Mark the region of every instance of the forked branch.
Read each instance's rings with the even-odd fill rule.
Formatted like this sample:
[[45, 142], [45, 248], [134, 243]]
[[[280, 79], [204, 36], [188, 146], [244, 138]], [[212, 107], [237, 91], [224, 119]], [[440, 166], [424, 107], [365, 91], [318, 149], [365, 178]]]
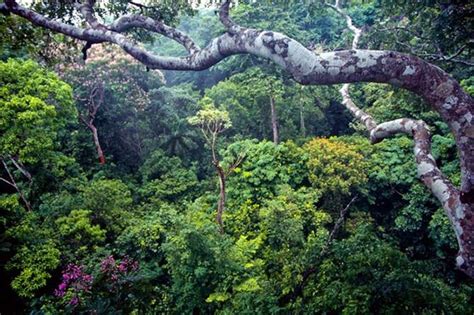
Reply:
[[[359, 108], [351, 98], [349, 90], [349, 84], [344, 84], [340, 91], [343, 100], [342, 103], [351, 113], [354, 117], [364, 124], [370, 135], [370, 139], [372, 143], [377, 143], [384, 139], [398, 134], [403, 133], [413, 138], [414, 142], [414, 153], [419, 177], [432, 193], [441, 203], [445, 212], [454, 228], [460, 250], [459, 257], [463, 256], [463, 249], [469, 244], [463, 244], [464, 240], [463, 235], [464, 231], [461, 227], [461, 222], [464, 217], [460, 197], [460, 192], [441, 171], [437, 166], [436, 162], [431, 153], [431, 136], [428, 127], [424, 121], [404, 118], [377, 124], [373, 117]], [[354, 34], [352, 45], [352, 49], [357, 49], [362, 30], [354, 26], [351, 18], [340, 6], [337, 0], [335, 5], [326, 4], [339, 13], [346, 20], [347, 26]], [[462, 257], [460, 261], [465, 261]]]

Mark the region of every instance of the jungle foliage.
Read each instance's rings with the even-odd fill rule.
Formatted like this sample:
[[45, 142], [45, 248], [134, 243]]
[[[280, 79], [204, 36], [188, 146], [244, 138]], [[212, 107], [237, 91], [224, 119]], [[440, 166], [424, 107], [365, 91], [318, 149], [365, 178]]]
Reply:
[[[412, 139], [401, 135], [372, 146], [360, 125], [343, 108], [336, 86], [299, 86], [274, 65], [252, 56], [234, 56], [207, 71], [192, 73], [147, 71], [145, 67], [107, 46], [95, 46], [84, 64], [75, 44], [61, 36], [45, 34], [12, 16], [0, 18], [0, 160], [0, 273], [0, 312], [42, 314], [84, 313], [103, 314], [369, 314], [474, 314], [474, 282], [455, 269], [456, 239], [439, 204], [417, 178]], [[474, 71], [461, 60], [473, 55], [469, 14], [474, 7], [461, 1], [447, 5], [442, 1], [406, 2], [381, 0], [373, 1], [342, 1], [358, 26], [365, 28], [364, 47], [394, 49], [427, 57], [462, 82], [466, 91], [474, 91]], [[340, 16], [317, 1], [291, 1], [284, 4], [244, 1], [231, 12], [240, 24], [284, 32], [317, 51], [347, 48], [352, 38]], [[354, 99], [378, 120], [406, 117], [425, 120], [433, 129], [433, 155], [441, 169], [454, 183], [459, 184], [459, 165], [455, 143], [446, 124], [422, 100], [405, 91], [379, 84], [356, 84], [351, 87]], [[222, 29], [213, 10], [194, 12], [182, 1], [157, 1], [159, 8], [148, 12], [192, 34], [202, 44]], [[226, 122], [214, 143], [222, 170], [233, 169], [226, 178], [226, 198], [222, 232], [215, 221], [219, 190], [205, 125], [217, 116]], [[103, 104], [98, 108], [94, 122], [108, 163], [100, 166], [90, 130], [77, 118], [87, 112], [96, 85], [103, 85]], [[160, 38], [148, 38], [149, 48], [164, 54], [180, 51], [176, 45]], [[107, 18], [123, 13], [125, 1], [116, 1], [98, 13]], [[52, 17], [67, 17], [72, 1], [57, 1], [57, 8], [46, 13]], [[270, 99], [274, 100], [281, 143], [273, 143]], [[341, 228], [333, 229], [344, 208], [349, 207]], [[442, 58], [463, 49], [454, 59]], [[16, 189], [4, 181], [16, 182]]]

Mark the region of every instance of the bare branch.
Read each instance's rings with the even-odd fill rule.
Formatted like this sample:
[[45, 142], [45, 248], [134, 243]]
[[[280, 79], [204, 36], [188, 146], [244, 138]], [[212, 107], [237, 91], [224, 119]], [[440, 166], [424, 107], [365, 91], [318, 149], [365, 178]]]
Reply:
[[346, 19], [346, 23], [348, 28], [353, 32], [354, 36], [352, 44], [352, 49], [358, 49], [358, 43], [362, 33], [362, 30], [358, 28], [354, 25], [351, 17], [342, 10], [339, 4], [339, 1], [336, 1], [335, 5], [332, 5], [328, 3], [324, 3], [333, 9], [343, 17]]
[[22, 163], [18, 161], [14, 158], [10, 156], [9, 158], [10, 160], [19, 171], [31, 182], [32, 180], [32, 176], [26, 169]]
[[357, 196], [354, 196], [346, 206], [340, 212], [339, 217], [335, 223], [335, 224], [327, 240], [325, 245], [321, 251], [320, 256], [323, 257], [326, 253], [328, 249], [329, 249], [337, 234], [341, 228], [344, 222], [349, 209], [352, 204], [357, 200]]
[[97, 29], [105, 29], [106, 27], [98, 21], [95, 15], [94, 8], [94, 6], [96, 2], [96, 0], [85, 0], [81, 3], [76, 5], [79, 11], [86, 21], [92, 28]]
[[[474, 61], [457, 58], [460, 55], [468, 48], [468, 44], [462, 46], [456, 51], [450, 55], [446, 55], [441, 49], [437, 43], [432, 41], [430, 38], [425, 37], [410, 29], [403, 27], [393, 27], [389, 28], [383, 28], [374, 30], [375, 33], [388, 32], [395, 36], [395, 41], [397, 44], [406, 48], [413, 54], [426, 59], [438, 61], [443, 62], [451, 62], [458, 63], [470, 66], [474, 66]], [[428, 42], [417, 48], [404, 42], [399, 40], [398, 35], [398, 31], [406, 32], [420, 39], [427, 41]], [[427, 53], [425, 49], [430, 49], [434, 46], [437, 47], [438, 53]], [[474, 40], [470, 39], [467, 43], [472, 44]]]
[[369, 131], [376, 127], [376, 123], [373, 117], [365, 112], [357, 106], [355, 104], [350, 96], [349, 91], [349, 84], [344, 84], [342, 88], [339, 91], [343, 99], [342, 103], [352, 114], [356, 118], [364, 124]]
[[143, 4], [137, 2], [131, 1], [129, 1], [129, 5], [130, 4], [139, 8], [143, 13], [143, 9], [149, 9], [153, 8], [151, 6], [147, 6]]
[[1, 163], [2, 161], [3, 166], [7, 173], [10, 179], [10, 181], [4, 180], [6, 179], [0, 178], [0, 179], [6, 183], [10, 184], [11, 186], [15, 188], [26, 207], [28, 211], [32, 211], [31, 206], [27, 199], [26, 198], [23, 192], [17, 184], [14, 178], [12, 173], [10, 172], [9, 168], [4, 159], [0, 157]]
[[219, 18], [221, 22], [225, 27], [230, 34], [236, 34], [243, 31], [245, 29], [235, 23], [230, 17], [229, 14], [230, 6], [232, 1], [230, 0], [224, 0], [219, 10]]
[[246, 153], [240, 153], [231, 165], [230, 165], [225, 173], [226, 176], [228, 176], [243, 162], [246, 157]]
[[118, 33], [122, 33], [127, 31], [133, 28], [142, 28], [147, 30], [153, 32], [160, 34], [173, 40], [183, 45], [190, 54], [193, 54], [201, 49], [187, 34], [186, 34], [161, 22], [145, 16], [133, 14], [129, 14], [121, 17], [109, 25], [108, 29]]
[[0, 176], [0, 180], [13, 187], [16, 188], [15, 184], [1, 177]]

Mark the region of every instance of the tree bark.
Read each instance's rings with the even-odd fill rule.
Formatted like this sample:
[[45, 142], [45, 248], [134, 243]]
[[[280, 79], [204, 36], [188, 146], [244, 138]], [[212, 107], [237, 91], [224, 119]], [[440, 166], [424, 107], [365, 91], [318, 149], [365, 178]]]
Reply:
[[[79, 113], [80, 120], [91, 130], [93, 137], [94, 144], [96, 148], [98, 159], [100, 164], [103, 165], [107, 162], [106, 161], [99, 139], [97, 127], [94, 124], [94, 123], [98, 110], [102, 105], [104, 101], [104, 87], [102, 81], [93, 88], [89, 96], [88, 106], [87, 119]], [[96, 101], [96, 96], [98, 98]]]
[[303, 104], [300, 104], [300, 112], [299, 110], [300, 118], [300, 127], [301, 135], [304, 139], [306, 136], [306, 130], [304, 117]]
[[91, 129], [93, 136], [93, 138], [97, 153], [99, 161], [100, 164], [103, 165], [106, 163], [106, 160], [99, 140], [97, 128], [92, 124], [88, 127]]
[[[24, 204], [28, 211], [32, 210], [30, 202], [28, 200], [22, 190], [18, 185], [9, 168], [7, 164], [3, 158], [0, 158], [1, 161], [3, 166], [9, 177], [9, 180], [0, 177], [0, 180], [11, 186], [16, 190]], [[29, 177], [27, 176], [30, 181], [31, 181], [31, 174], [30, 176], [28, 172]]]
[[270, 98], [271, 119], [272, 131], [274, 145], [279, 143], [279, 137], [278, 122], [275, 104], [275, 100], [273, 95], [271, 95]]
[[[474, 278], [474, 247], [471, 243], [474, 236], [474, 224], [471, 219], [465, 219], [466, 213], [469, 218], [473, 213], [473, 201], [463, 202], [462, 198], [463, 194], [453, 185], [439, 169], [431, 153], [431, 137], [428, 126], [424, 122], [405, 118], [379, 124], [369, 115], [356, 106], [349, 93], [349, 84], [345, 83], [340, 90], [344, 105], [352, 114], [356, 118], [365, 125], [370, 134], [371, 141], [375, 143], [399, 133], [403, 133], [413, 137], [415, 159], [417, 163], [418, 175], [426, 186], [430, 189], [440, 202], [454, 229], [459, 248], [459, 252], [456, 261], [458, 267], [470, 276]], [[326, 3], [326, 5], [332, 8], [345, 18], [347, 26], [353, 33], [352, 49], [357, 49], [362, 30], [353, 25], [352, 19], [340, 6], [339, 0], [333, 5]], [[412, 72], [416, 72], [415, 68], [407, 66], [401, 76], [408, 75]], [[471, 109], [466, 118], [472, 130], [472, 108], [472, 98], [471, 100]], [[457, 104], [450, 104], [449, 95], [448, 94], [442, 107], [450, 109], [451, 106]], [[470, 191], [472, 196], [472, 185]]]
[[222, 217], [225, 209], [226, 195], [226, 175], [224, 171], [219, 162], [220, 161], [214, 161], [214, 165], [216, 169], [218, 175], [219, 181], [219, 190], [220, 188], [219, 194], [218, 207], [216, 216], [216, 220], [219, 226], [220, 232], [220, 233], [224, 233], [224, 226]]

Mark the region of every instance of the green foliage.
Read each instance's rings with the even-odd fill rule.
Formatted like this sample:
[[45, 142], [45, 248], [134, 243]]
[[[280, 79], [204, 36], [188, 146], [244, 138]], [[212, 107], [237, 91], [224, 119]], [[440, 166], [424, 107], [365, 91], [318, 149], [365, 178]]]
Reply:
[[446, 257], [446, 252], [454, 252], [456, 249], [456, 241], [455, 237], [452, 232], [452, 228], [447, 216], [442, 209], [438, 209], [433, 215], [429, 223], [429, 237], [433, 240], [435, 247], [436, 253], [439, 257], [444, 258]]
[[236, 142], [229, 146], [224, 156], [224, 161], [231, 159], [239, 152], [246, 152], [245, 159], [241, 165], [235, 169], [235, 175], [229, 178], [229, 204], [236, 200], [238, 204], [243, 204], [248, 200], [252, 201], [263, 200], [277, 195], [278, 187], [282, 185], [289, 185], [295, 188], [303, 182], [306, 176], [306, 170], [304, 167], [305, 156], [302, 149], [291, 142], [277, 145], [267, 141], [261, 142], [246, 140], [247, 141]]
[[140, 190], [143, 196], [157, 200], [173, 201], [174, 200], [185, 200], [198, 184], [195, 167], [185, 169], [179, 157], [168, 157], [162, 150], [156, 150], [144, 163], [140, 170], [144, 184]]
[[428, 264], [412, 262], [389, 242], [378, 237], [373, 229], [368, 224], [361, 224], [350, 238], [335, 245], [333, 250], [334, 256], [324, 261], [314, 277], [315, 281], [310, 290], [314, 295], [307, 298], [311, 300], [307, 308], [317, 312], [334, 312], [343, 314], [364, 313], [390, 314], [405, 313], [435, 313], [441, 311], [450, 313], [461, 314], [472, 311], [472, 307], [469, 303], [470, 290], [466, 288], [455, 290], [444, 283], [431, 272]]
[[213, 102], [210, 98], [203, 98], [201, 101], [202, 109], [197, 112], [195, 116], [189, 118], [188, 121], [191, 125], [199, 126], [204, 134], [205, 134], [206, 138], [211, 137], [211, 133], [219, 133], [231, 127], [232, 123], [227, 112], [216, 108]]
[[145, 111], [144, 119], [147, 127], [146, 134], [150, 136], [146, 141], [146, 145], [151, 151], [158, 147], [165, 151], [170, 156], [178, 156], [184, 161], [189, 162], [191, 156], [196, 156], [203, 152], [199, 151], [200, 139], [199, 131], [193, 128], [189, 128], [188, 117], [195, 114], [199, 110], [198, 100], [200, 97], [195, 89], [190, 85], [179, 85], [181, 86], [163, 87], [150, 91], [150, 105]]
[[73, 104], [71, 88], [57, 77], [54, 73], [46, 71], [32, 61], [22, 62], [11, 59], [0, 63], [0, 130], [2, 136], [0, 140], [0, 156], [17, 156], [22, 163], [34, 164], [46, 158], [49, 152], [55, 148], [55, 143], [59, 130], [74, 119], [76, 112]]
[[[88, 61], [85, 66], [73, 66], [66, 68], [63, 75], [64, 79], [74, 87], [74, 93], [79, 113], [87, 122], [91, 119], [89, 109], [93, 104], [99, 106], [94, 116], [93, 124], [97, 129], [101, 146], [108, 160], [117, 165], [118, 171], [136, 171], [146, 154], [146, 137], [142, 137], [142, 133], [148, 134], [148, 124], [144, 123], [143, 118], [152, 105], [151, 91], [160, 87], [164, 81], [160, 71], [144, 72], [142, 66], [135, 62], [128, 56], [111, 46], [100, 46], [90, 50]], [[91, 133], [84, 123], [77, 133], [78, 141], [83, 141], [77, 157], [81, 164], [90, 168], [97, 165], [96, 151]], [[109, 54], [114, 56], [112, 61], [104, 57]]]
[[51, 277], [50, 272], [59, 266], [60, 262], [60, 252], [57, 248], [54, 243], [50, 241], [46, 241], [45, 243], [28, 247], [26, 246], [21, 247], [9, 263], [7, 268], [12, 269], [21, 269], [20, 273], [11, 283], [13, 289], [17, 292], [19, 296], [24, 297], [31, 298], [38, 289], [43, 288]]
[[469, 2], [458, 1], [446, 2], [439, 0], [431, 0], [420, 2], [407, 1], [403, 2], [388, 0], [376, 2], [378, 24], [368, 36], [373, 47], [384, 46], [385, 48], [414, 54], [431, 61], [438, 62], [455, 73], [464, 76], [465, 74], [472, 75], [472, 69], [467, 69], [462, 61], [469, 61], [473, 48], [468, 34], [473, 22], [469, 12], [473, 9], [473, 4]]
[[327, 192], [343, 194], [347, 194], [352, 190], [359, 188], [367, 181], [364, 171], [367, 167], [361, 154], [356, 151], [356, 147], [334, 139], [315, 139], [305, 144], [304, 148], [308, 155], [307, 165], [309, 170], [309, 179], [313, 187], [323, 192]]
[[[0, 182], [0, 262], [2, 275], [0, 305], [2, 314], [4, 305], [15, 304], [15, 312], [54, 314], [289, 314], [321, 313], [326, 314], [473, 314], [473, 284], [453, 267], [457, 246], [449, 221], [427, 188], [417, 180], [412, 138], [401, 135], [374, 145], [366, 138], [341, 105], [338, 87], [299, 86], [278, 68], [255, 57], [233, 57], [203, 73], [147, 71], [121, 52], [95, 43], [84, 66], [76, 63], [57, 68], [72, 88], [32, 61], [9, 60], [0, 64], [0, 152], [32, 204], [32, 211], [27, 211], [11, 187]], [[397, 4], [392, 1], [356, 1], [340, 1], [357, 26], [372, 34], [362, 37], [362, 46], [369, 48], [421, 48], [430, 55], [436, 47], [451, 53], [468, 42], [461, 32], [465, 4], [442, 4], [437, 1]], [[284, 32], [316, 52], [349, 47], [352, 37], [342, 17], [321, 2], [295, 1], [244, 1], [230, 13], [235, 20], [245, 26]], [[402, 90], [378, 84], [351, 85], [352, 98], [380, 122], [405, 117], [424, 120], [431, 126], [433, 155], [443, 172], [458, 186], [461, 179], [455, 142], [446, 124], [420, 99]], [[204, 10], [178, 21], [182, 14], [191, 13], [186, 1], [147, 1], [153, 8], [140, 9], [125, 0], [102, 4], [96, 13], [107, 22], [127, 10], [159, 18], [191, 34], [202, 48], [224, 30], [213, 10]], [[76, 48], [59, 36], [44, 37], [42, 33], [9, 16], [0, 20], [2, 60], [9, 56], [32, 56], [43, 50], [29, 46], [30, 39], [47, 47]], [[86, 116], [92, 92], [103, 85], [105, 99], [94, 120], [109, 164], [97, 166], [95, 149], [88, 129], [75, 123], [77, 114], [71, 94], [73, 89], [79, 114]], [[216, 189], [215, 174], [204, 139], [214, 148], [223, 169], [230, 170], [237, 159], [246, 156], [226, 181], [225, 233], [220, 233], [215, 220]], [[180, 46], [135, 30], [130, 35], [145, 42], [158, 55], [178, 56], [187, 53]], [[47, 1], [45, 7], [35, 2], [33, 6], [49, 16], [74, 23], [71, 1]], [[458, 67], [451, 61], [442, 64], [452, 75], [465, 79], [460, 83], [470, 93], [472, 84], [471, 69]], [[282, 143], [277, 145], [264, 139], [271, 139], [270, 98], [274, 100]], [[7, 157], [13, 156], [33, 175], [30, 183]], [[334, 228], [341, 212], [355, 195], [342, 224]], [[382, 28], [410, 27], [410, 32], [399, 30], [381, 34]], [[435, 34], [442, 21], [451, 21], [443, 34]], [[63, 279], [73, 266], [77, 269], [72, 281]], [[472, 47], [468, 46], [457, 57], [467, 58]], [[51, 56], [61, 55], [63, 50], [51, 49]]]
[[228, 112], [233, 123], [234, 132], [252, 138], [260, 139], [272, 139], [270, 108], [270, 97], [274, 100], [280, 132], [282, 140], [304, 137], [311, 134], [327, 135], [331, 126], [324, 115], [331, 105], [331, 99], [336, 97], [334, 88], [301, 87], [283, 77], [280, 73], [257, 67], [252, 67], [242, 73], [236, 74], [206, 90], [205, 95]]
[[105, 239], [105, 230], [102, 230], [99, 225], [93, 225], [91, 222], [91, 215], [92, 211], [88, 210], [72, 210], [68, 216], [58, 218], [55, 222], [58, 229], [59, 234], [62, 239], [64, 244], [70, 243], [73, 249], [77, 250], [76, 255], [82, 255], [87, 254], [90, 249], [89, 247], [102, 243]]
[[83, 188], [82, 194], [83, 198], [83, 207], [91, 211], [92, 213], [92, 222], [98, 223], [103, 228], [113, 234], [118, 234], [126, 225], [128, 220], [132, 215], [132, 202], [133, 202], [130, 190], [124, 183], [119, 180], [114, 180], [101, 179], [90, 182], [87, 186]]

